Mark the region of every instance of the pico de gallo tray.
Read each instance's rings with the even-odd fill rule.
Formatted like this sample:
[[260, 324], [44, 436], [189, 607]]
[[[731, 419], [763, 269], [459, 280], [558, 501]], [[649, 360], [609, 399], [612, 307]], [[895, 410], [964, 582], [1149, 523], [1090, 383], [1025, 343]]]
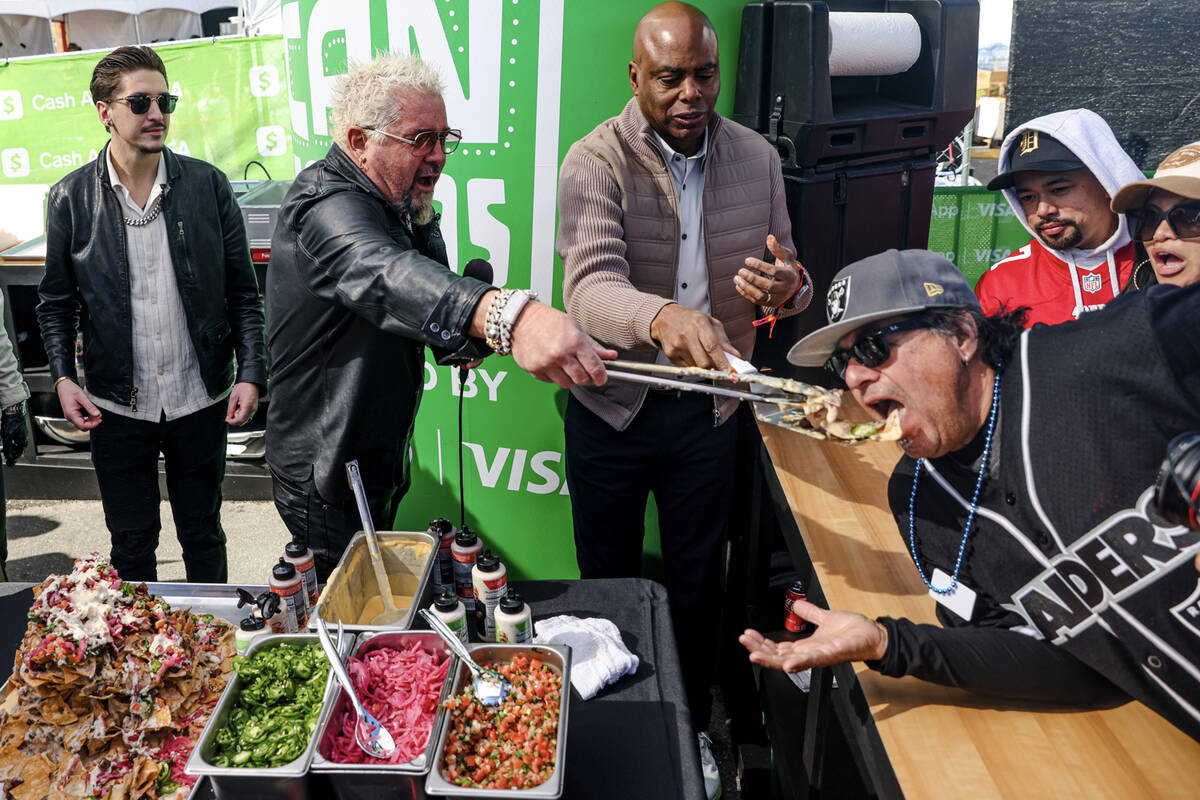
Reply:
[[35, 591], [26, 632], [16, 654], [9, 692], [0, 708], [0, 795], [18, 800], [90, 797], [130, 799], [184, 797], [190, 792], [197, 778], [184, 774], [183, 766], [230, 676], [235, 649], [233, 628], [222, 620], [171, 607], [142, 584], [124, 583], [107, 560], [95, 554], [76, 561], [71, 574], [49, 576]]
[[492, 665], [511, 682], [511, 690], [502, 704], [493, 708], [483, 706], [474, 695], [471, 686], [442, 704], [449, 715], [445, 744], [439, 763], [442, 777], [453, 785], [472, 788], [499, 789], [526, 789], [541, 785], [554, 774], [562, 695], [562, 676], [539, 658], [519, 653], [508, 663]]

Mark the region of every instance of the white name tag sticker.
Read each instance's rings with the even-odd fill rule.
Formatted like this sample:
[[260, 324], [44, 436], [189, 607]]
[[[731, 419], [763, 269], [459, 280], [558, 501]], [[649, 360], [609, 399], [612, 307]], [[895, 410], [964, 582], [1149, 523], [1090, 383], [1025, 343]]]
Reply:
[[[965, 585], [960, 578], [954, 591], [949, 593], [941, 593], [930, 590], [929, 595], [934, 598], [937, 602], [952, 611], [964, 620], [969, 622], [972, 618], [974, 606], [976, 601], [976, 592]], [[930, 581], [933, 587], [942, 588], [949, 587], [953, 581], [952, 577], [938, 568], [934, 568]]]

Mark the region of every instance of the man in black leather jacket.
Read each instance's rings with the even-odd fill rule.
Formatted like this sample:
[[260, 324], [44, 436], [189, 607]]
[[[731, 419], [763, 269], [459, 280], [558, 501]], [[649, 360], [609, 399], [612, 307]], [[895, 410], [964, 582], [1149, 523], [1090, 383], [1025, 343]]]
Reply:
[[[155, 580], [159, 520], [158, 453], [163, 452], [170, 500], [189, 581], [224, 582], [227, 578], [225, 538], [219, 519], [227, 424], [242, 425], [252, 416], [267, 378], [262, 305], [240, 214], [226, 176], [207, 163], [170, 152], [164, 145], [176, 98], [168, 93], [165, 66], [150, 47], [121, 47], [101, 60], [93, 73], [91, 92], [110, 139], [95, 161], [75, 170], [52, 188], [49, 198], [46, 266], [37, 313], [55, 387], [66, 418], [81, 430], [90, 431], [92, 454], [112, 542], [111, 561], [125, 580]], [[76, 368], [76, 337], [82, 326], [85, 393]]]
[[566, 387], [579, 383], [603, 383], [607, 375], [600, 359], [616, 357], [580, 331], [564, 314], [531, 298], [529, 292], [502, 290], [449, 270], [446, 249], [431, 203], [434, 185], [461, 133], [448, 128], [439, 77], [416, 57], [391, 55], [355, 67], [339, 83], [333, 96], [333, 144], [326, 157], [299, 173], [283, 203], [274, 237], [266, 290], [272, 401], [268, 413], [267, 459], [274, 478], [276, 504], [294, 539], [313, 548], [319, 578], [328, 578], [353, 534], [362, 527], [346, 478], [345, 462], [358, 459], [372, 515], [379, 528], [389, 526], [409, 481], [406, 455], [423, 384], [424, 346], [431, 346], [439, 363], [469, 363], [493, 352], [513, 355], [518, 365], [538, 378]]

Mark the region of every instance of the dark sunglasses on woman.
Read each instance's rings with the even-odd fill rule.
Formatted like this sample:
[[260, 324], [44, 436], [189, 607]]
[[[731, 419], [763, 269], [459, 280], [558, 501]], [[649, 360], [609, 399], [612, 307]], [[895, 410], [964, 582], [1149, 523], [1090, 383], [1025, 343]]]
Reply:
[[173, 113], [179, 98], [175, 95], [163, 93], [155, 95], [143, 94], [137, 94], [111, 99], [110, 103], [124, 101], [128, 103], [132, 114], [141, 115], [148, 113], [152, 101], [156, 102], [161, 113], [166, 114]]
[[1153, 206], [1147, 206], [1131, 209], [1125, 212], [1132, 238], [1144, 242], [1153, 241], [1156, 232], [1162, 221], [1166, 220], [1169, 227], [1176, 237], [1183, 239], [1200, 238], [1200, 202], [1189, 202], [1176, 205], [1165, 211]]
[[923, 316], [917, 316], [865, 332], [856, 337], [849, 347], [835, 349], [824, 365], [826, 370], [830, 372], [838, 388], [847, 388], [845, 381], [845, 373], [851, 357], [867, 368], [876, 368], [887, 362], [891, 353], [887, 337], [893, 333], [930, 327], [931, 322]]

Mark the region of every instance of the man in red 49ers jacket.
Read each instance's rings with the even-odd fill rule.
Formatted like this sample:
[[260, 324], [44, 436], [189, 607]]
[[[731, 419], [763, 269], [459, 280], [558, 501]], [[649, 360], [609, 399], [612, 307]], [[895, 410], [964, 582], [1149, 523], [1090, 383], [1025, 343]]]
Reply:
[[1100, 308], [1120, 293], [1135, 265], [1135, 251], [1123, 216], [1109, 210], [1110, 197], [1127, 182], [1143, 179], [1143, 174], [1117, 142], [1107, 123], [1091, 110], [1075, 109], [1032, 119], [1009, 134], [1002, 145], [998, 175], [987, 185], [990, 190], [1001, 190], [1034, 239], [986, 271], [975, 287], [985, 316], [999, 314], [1002, 308], [1028, 307], [1026, 326], [1038, 323], [1055, 324], [1078, 318], [1082, 313]]

